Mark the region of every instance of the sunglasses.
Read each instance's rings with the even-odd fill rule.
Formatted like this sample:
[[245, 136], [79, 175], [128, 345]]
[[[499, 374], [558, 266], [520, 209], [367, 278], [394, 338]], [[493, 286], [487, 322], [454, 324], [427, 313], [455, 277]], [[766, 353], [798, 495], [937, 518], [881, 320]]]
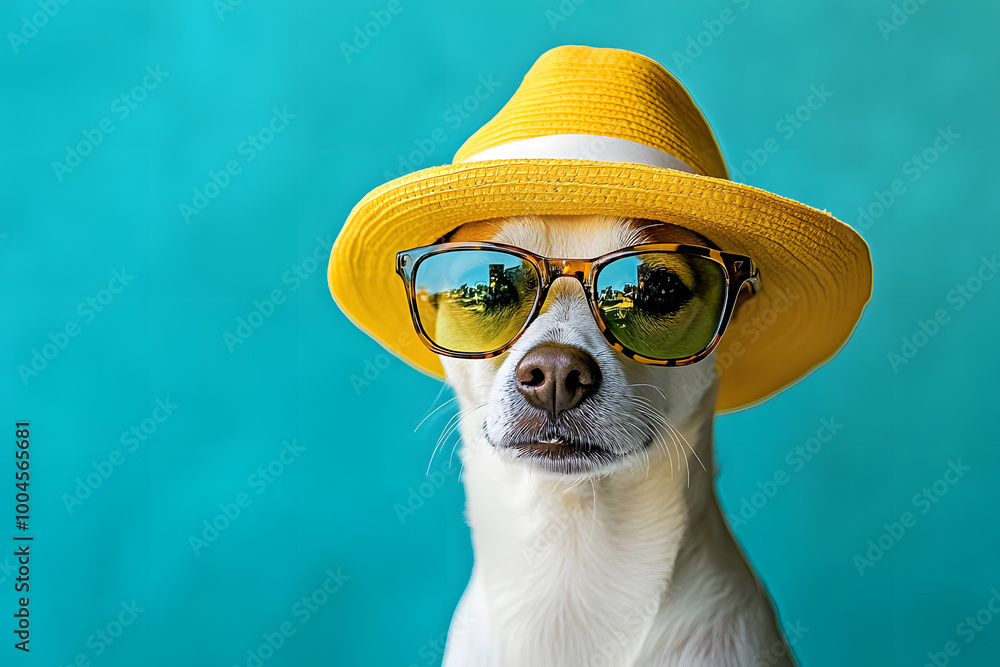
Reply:
[[677, 366], [695, 363], [713, 352], [728, 324], [741, 289], [745, 283], [752, 295], [759, 290], [759, 272], [749, 257], [699, 246], [679, 244], [643, 244], [615, 251], [590, 260], [546, 258], [516, 247], [491, 243], [445, 243], [398, 252], [395, 269], [406, 285], [412, 319], [421, 341], [435, 353], [457, 358], [482, 359], [498, 356], [513, 345], [538, 315], [553, 283], [561, 277], [579, 280], [596, 321], [608, 343], [627, 357], [654, 365]]

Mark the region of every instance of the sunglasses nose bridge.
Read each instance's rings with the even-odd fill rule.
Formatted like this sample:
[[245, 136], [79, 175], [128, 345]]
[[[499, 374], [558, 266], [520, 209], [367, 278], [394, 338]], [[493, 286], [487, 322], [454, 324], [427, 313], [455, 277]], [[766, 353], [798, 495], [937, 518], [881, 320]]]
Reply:
[[548, 278], [550, 284], [560, 277], [570, 277], [578, 280], [585, 285], [590, 271], [590, 262], [584, 260], [570, 259], [546, 259], [545, 262]]
[[[547, 275], [547, 285], [541, 295], [540, 312], [545, 312], [551, 304], [549, 288], [553, 288], [557, 280], [564, 278], [572, 279], [579, 283], [584, 295], [590, 295], [590, 290], [588, 284], [590, 274], [591, 262], [586, 260], [556, 258], [558, 259], [544, 259], [545, 268]], [[562, 295], [566, 292], [556, 290]], [[569, 285], [563, 285], [564, 291]]]

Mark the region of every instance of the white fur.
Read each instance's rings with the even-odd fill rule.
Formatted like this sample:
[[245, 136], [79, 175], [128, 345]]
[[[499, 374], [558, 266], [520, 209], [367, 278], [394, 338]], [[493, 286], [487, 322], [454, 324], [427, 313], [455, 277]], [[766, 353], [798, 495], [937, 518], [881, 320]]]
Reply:
[[[788, 655], [771, 604], [748, 567], [721, 514], [714, 492], [712, 431], [717, 383], [712, 357], [687, 367], [668, 368], [636, 363], [613, 350], [602, 337], [577, 281], [558, 279], [541, 314], [509, 352], [488, 361], [442, 358], [449, 382], [456, 390], [463, 413], [461, 454], [475, 558], [472, 577], [453, 619], [444, 661], [446, 667], [620, 666], [645, 665], [707, 666], [792, 665], [790, 658], [770, 658], [775, 653]], [[550, 472], [491, 445], [509, 434], [512, 418], [525, 406], [515, 387], [514, 369], [524, 354], [538, 344], [549, 341], [578, 346], [595, 358], [603, 374], [600, 389], [576, 409], [586, 412], [588, 428], [613, 439], [624, 458], [593, 471], [568, 475]], [[604, 218], [545, 216], [502, 221], [491, 239], [552, 257], [589, 258], [638, 242], [636, 228], [630, 221]], [[657, 434], [651, 447], [642, 446], [649, 433]], [[660, 419], [666, 419], [679, 433], [674, 437]]]

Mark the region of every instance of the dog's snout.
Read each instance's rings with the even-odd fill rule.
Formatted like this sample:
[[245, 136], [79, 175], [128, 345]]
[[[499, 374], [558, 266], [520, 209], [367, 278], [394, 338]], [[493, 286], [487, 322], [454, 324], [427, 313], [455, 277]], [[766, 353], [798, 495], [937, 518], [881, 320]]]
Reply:
[[544, 343], [530, 350], [517, 365], [515, 373], [519, 391], [531, 405], [556, 417], [562, 412], [574, 408], [599, 387], [601, 375], [598, 364], [591, 355], [578, 347], [552, 343]]

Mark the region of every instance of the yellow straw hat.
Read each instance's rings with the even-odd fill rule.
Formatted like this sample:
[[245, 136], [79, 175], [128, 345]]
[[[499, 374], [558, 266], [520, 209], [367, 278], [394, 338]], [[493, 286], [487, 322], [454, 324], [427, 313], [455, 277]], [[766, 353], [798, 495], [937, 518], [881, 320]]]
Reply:
[[629, 51], [564, 45], [544, 53], [533, 66], [509, 102], [459, 149], [452, 164], [424, 169], [391, 181], [371, 191], [352, 210], [333, 247], [327, 276], [332, 294], [349, 319], [393, 353], [420, 370], [441, 378], [443, 371], [439, 358], [419, 341], [410, 318], [405, 290], [393, 268], [397, 251], [431, 244], [460, 224], [497, 217], [530, 214], [597, 214], [676, 221], [728, 251], [750, 256], [761, 271], [761, 291], [740, 305], [714, 355], [721, 379], [717, 410], [728, 411], [756, 404], [798, 380], [835, 355], [850, 336], [871, 294], [871, 262], [868, 246], [854, 230], [827, 213], [759, 189], [727, 180], [726, 166], [708, 124], [682, 85], [658, 63]]

